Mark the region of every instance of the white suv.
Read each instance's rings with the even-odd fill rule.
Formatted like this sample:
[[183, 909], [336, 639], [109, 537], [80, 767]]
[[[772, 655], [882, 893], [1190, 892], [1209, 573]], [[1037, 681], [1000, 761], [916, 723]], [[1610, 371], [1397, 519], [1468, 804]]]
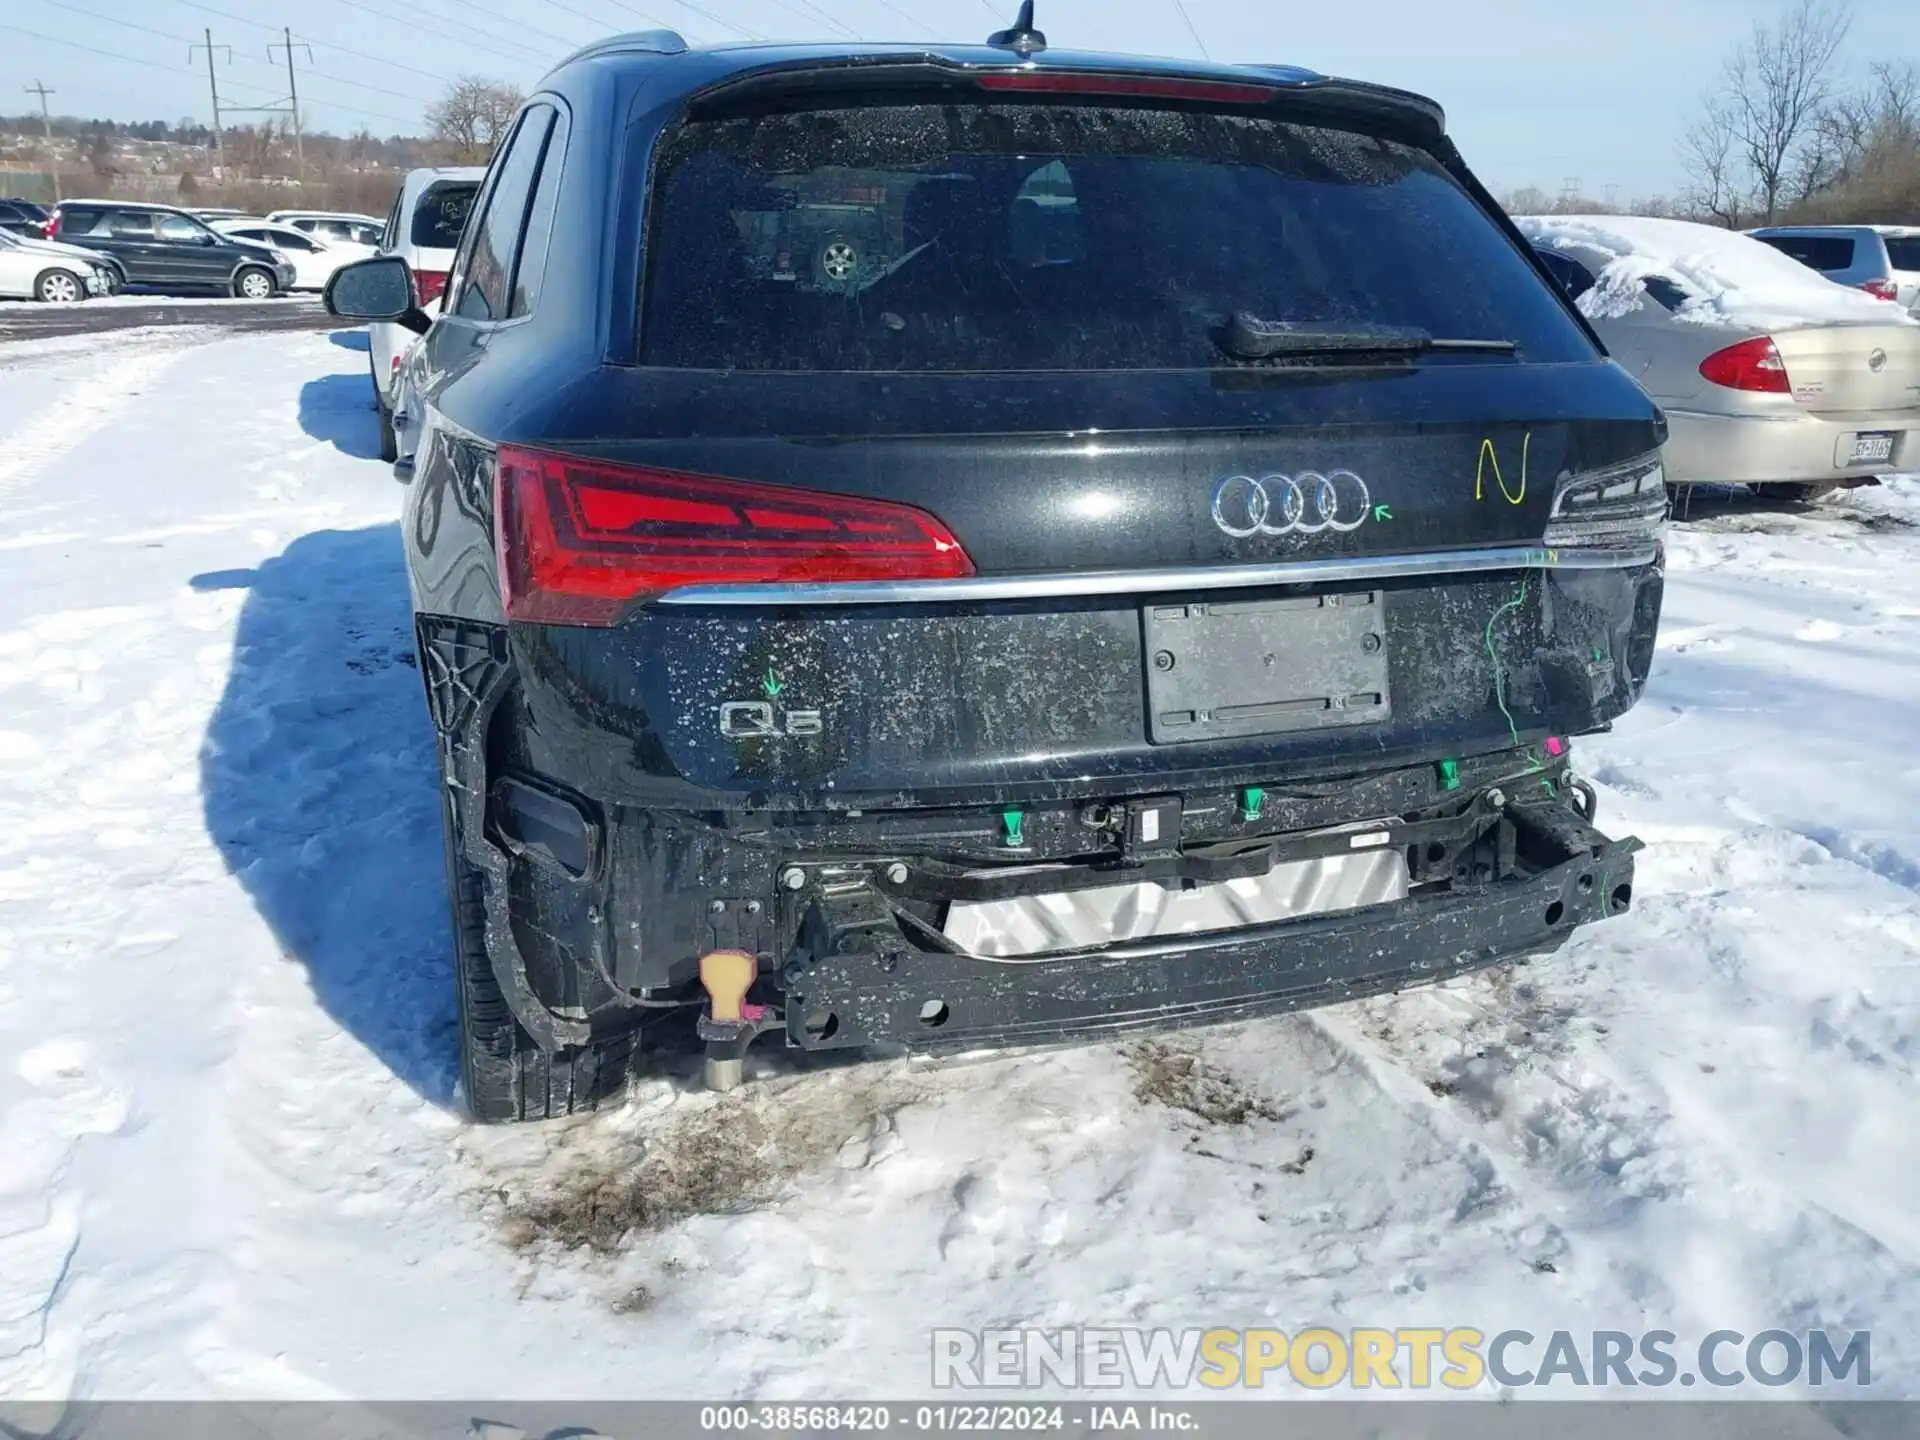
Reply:
[[327, 242], [340, 241], [357, 244], [378, 245], [384, 223], [380, 218], [353, 212], [279, 210], [265, 217], [269, 223], [287, 225]]
[[[388, 218], [379, 253], [405, 258], [414, 278], [417, 302], [423, 310], [437, 311], [463, 227], [486, 172], [484, 167], [421, 168], [409, 172]], [[395, 401], [395, 379], [404, 355], [416, 336], [395, 322], [369, 324], [370, 360], [380, 417], [381, 458], [392, 460], [398, 456], [392, 418]]]

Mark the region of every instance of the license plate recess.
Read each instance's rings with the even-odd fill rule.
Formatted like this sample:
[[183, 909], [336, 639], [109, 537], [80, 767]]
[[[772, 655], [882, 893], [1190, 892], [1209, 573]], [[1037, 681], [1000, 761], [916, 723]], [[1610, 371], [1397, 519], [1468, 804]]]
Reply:
[[1143, 606], [1150, 741], [1164, 744], [1380, 723], [1391, 718], [1384, 591], [1369, 590], [1340, 594], [1235, 602], [1202, 601]]
[[1855, 436], [1847, 464], [1874, 463], [1889, 461], [1892, 457], [1896, 437], [1893, 432], [1862, 432]]

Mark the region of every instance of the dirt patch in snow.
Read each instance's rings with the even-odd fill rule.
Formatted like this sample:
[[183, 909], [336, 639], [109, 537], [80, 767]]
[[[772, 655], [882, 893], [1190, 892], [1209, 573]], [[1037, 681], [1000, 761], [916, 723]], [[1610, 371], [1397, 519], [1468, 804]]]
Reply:
[[681, 1101], [656, 1123], [614, 1138], [583, 1126], [578, 1149], [594, 1151], [590, 1157], [570, 1158], [563, 1149], [519, 1183], [510, 1180], [497, 1192], [505, 1205], [501, 1235], [517, 1250], [553, 1245], [567, 1250], [618, 1251], [634, 1237], [660, 1231], [696, 1216], [739, 1212], [771, 1203], [804, 1170], [837, 1158], [842, 1165], [861, 1163], [875, 1136], [890, 1130], [892, 1114], [911, 1097], [886, 1083], [823, 1085], [757, 1086], [753, 1094], [709, 1101], [703, 1098]]
[[1145, 1042], [1128, 1050], [1128, 1059], [1135, 1075], [1133, 1094], [1142, 1104], [1155, 1103], [1192, 1115], [1210, 1125], [1240, 1126], [1256, 1119], [1280, 1121], [1288, 1112], [1193, 1053], [1159, 1042]]

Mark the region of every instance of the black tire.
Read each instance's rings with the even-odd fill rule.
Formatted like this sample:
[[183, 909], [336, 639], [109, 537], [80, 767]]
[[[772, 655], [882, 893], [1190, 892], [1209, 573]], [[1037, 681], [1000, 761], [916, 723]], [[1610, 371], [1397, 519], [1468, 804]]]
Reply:
[[376, 398], [379, 432], [379, 457], [390, 464], [398, 459], [397, 442], [391, 411]]
[[562, 1117], [621, 1102], [639, 1050], [639, 1032], [630, 1031], [590, 1045], [550, 1053], [542, 1050], [516, 1021], [495, 976], [485, 946], [481, 872], [463, 858], [453, 814], [443, 807], [449, 894], [451, 904], [462, 1085], [471, 1118], [482, 1123], [512, 1123]]
[[44, 303], [75, 303], [87, 299], [87, 293], [84, 281], [72, 272], [62, 268], [54, 267], [42, 272], [36, 279], [34, 285], [35, 298]]
[[[277, 280], [271, 271], [259, 266], [245, 265], [234, 274], [231, 289], [234, 297], [262, 300], [271, 298], [278, 292]], [[260, 282], [264, 282], [264, 290], [259, 289]]]

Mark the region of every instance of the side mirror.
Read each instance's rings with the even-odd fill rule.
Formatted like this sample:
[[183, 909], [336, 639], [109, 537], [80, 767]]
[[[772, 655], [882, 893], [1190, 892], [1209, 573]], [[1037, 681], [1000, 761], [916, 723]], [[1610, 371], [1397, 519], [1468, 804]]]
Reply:
[[378, 256], [341, 266], [329, 279], [323, 292], [323, 306], [335, 317], [356, 321], [397, 323], [417, 334], [426, 332], [432, 321], [415, 303], [413, 280], [407, 263], [397, 256]]

